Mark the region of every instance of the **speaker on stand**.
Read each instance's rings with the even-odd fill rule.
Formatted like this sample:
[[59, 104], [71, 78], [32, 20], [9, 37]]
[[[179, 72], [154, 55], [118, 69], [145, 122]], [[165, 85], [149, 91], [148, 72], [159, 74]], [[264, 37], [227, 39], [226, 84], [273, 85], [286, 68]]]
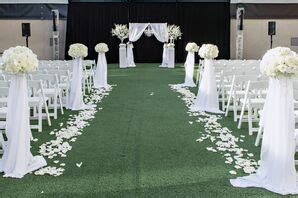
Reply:
[[22, 26], [22, 37], [26, 37], [26, 47], [29, 47], [29, 44], [28, 39], [31, 35], [30, 23], [22, 23], [21, 28]]
[[273, 35], [276, 35], [276, 22], [274, 21], [269, 21], [268, 24], [268, 34], [270, 37], [270, 49], [272, 49], [273, 45]]

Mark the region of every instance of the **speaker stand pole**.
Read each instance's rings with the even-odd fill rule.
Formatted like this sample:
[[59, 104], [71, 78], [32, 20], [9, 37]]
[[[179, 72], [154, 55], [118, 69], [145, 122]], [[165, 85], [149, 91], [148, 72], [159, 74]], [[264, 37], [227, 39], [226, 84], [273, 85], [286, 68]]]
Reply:
[[270, 49], [272, 49], [273, 45], [273, 35], [270, 35]]
[[26, 47], [28, 48], [29, 47], [28, 40], [28, 36], [26, 36]]

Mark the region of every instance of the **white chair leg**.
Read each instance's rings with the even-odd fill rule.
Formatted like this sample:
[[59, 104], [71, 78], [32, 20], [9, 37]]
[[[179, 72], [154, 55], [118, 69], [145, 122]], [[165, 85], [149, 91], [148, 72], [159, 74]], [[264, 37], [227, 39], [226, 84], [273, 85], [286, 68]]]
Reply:
[[226, 108], [225, 116], [227, 117], [228, 116], [229, 108], [232, 98], [232, 93], [230, 90], [230, 92], [227, 103]]
[[261, 117], [259, 124], [259, 127], [257, 137], [255, 142], [255, 146], [259, 146], [261, 138], [262, 138], [263, 130], [263, 122]]
[[245, 100], [242, 106], [240, 117], [239, 116], [238, 129], [242, 128], [241, 127], [242, 121], [244, 115], [246, 103], [246, 100]]
[[51, 122], [49, 113], [47, 103], [46, 105], [46, 101], [44, 101], [44, 107], [46, 112], [47, 122], [48, 120], [48, 125], [51, 126]]
[[54, 119], [57, 119], [57, 113], [58, 109], [57, 111], [58, 107], [58, 103], [57, 105], [58, 102], [58, 98], [57, 100], [58, 96], [56, 94], [54, 97]]
[[59, 100], [61, 113], [63, 116], [64, 112], [63, 108], [62, 95], [61, 90], [58, 91], [59, 95]]
[[40, 102], [38, 108], [38, 131], [41, 132], [42, 132], [42, 102]]
[[252, 110], [249, 104], [248, 105], [248, 121], [249, 135], [252, 135], [253, 133], [253, 127], [252, 114]]

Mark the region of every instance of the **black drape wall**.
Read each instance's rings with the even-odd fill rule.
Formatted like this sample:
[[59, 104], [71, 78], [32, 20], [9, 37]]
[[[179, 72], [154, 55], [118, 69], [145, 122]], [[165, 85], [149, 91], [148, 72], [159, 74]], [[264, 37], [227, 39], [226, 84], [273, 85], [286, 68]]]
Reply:
[[[176, 42], [176, 62], [184, 62], [186, 57], [185, 46], [188, 42], [195, 42], [200, 45], [204, 43], [212, 43], [218, 45], [220, 52], [219, 58], [230, 58], [230, 7], [229, 3], [70, 3], [68, 10], [67, 35], [66, 38], [66, 58], [69, 45], [76, 42], [80, 42], [88, 46], [89, 50], [88, 58], [96, 59], [97, 55], [93, 47], [100, 42], [106, 42], [109, 46], [110, 50], [107, 54], [107, 58], [109, 63], [118, 62], [118, 46], [120, 42], [117, 38], [111, 36], [111, 30], [114, 24], [127, 24], [130, 22], [166, 22], [169, 24], [176, 24], [180, 26], [183, 34], [182, 38]], [[135, 47], [134, 51], [136, 62], [161, 62], [162, 50], [163, 44], [156, 40], [154, 36], [148, 38], [144, 34], [138, 41], [134, 43]]]

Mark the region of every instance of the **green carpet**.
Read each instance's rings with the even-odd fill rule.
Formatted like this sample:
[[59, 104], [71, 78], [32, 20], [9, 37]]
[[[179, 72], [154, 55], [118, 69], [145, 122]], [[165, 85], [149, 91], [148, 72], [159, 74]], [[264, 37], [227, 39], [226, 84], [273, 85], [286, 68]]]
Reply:
[[[175, 69], [166, 69], [158, 68], [157, 64], [138, 64], [137, 68], [129, 69], [118, 69], [116, 65], [109, 65], [109, 84], [118, 84], [99, 106], [104, 108], [96, 114], [96, 118], [92, 121], [90, 126], [85, 128], [84, 133], [76, 142], [71, 144], [73, 148], [68, 154], [67, 158], [62, 161], [66, 163], [66, 170], [61, 177], [27, 175], [22, 179], [0, 178], [0, 197], [126, 197], [130, 198], [137, 197], [251, 197], [276, 197], [277, 195], [261, 189], [253, 188], [247, 189], [233, 188], [228, 181], [232, 176], [228, 172], [233, 169], [233, 165], [226, 165], [221, 155], [206, 151], [207, 141], [200, 144], [195, 141], [203, 127], [200, 123], [188, 124], [196, 119], [187, 115], [187, 110], [182, 100], [178, 98], [179, 94], [170, 90], [168, 84], [182, 83], [184, 76], [184, 72], [182, 66]], [[238, 131], [232, 117], [222, 119], [221, 124], [233, 130], [236, 136], [243, 134], [247, 136], [242, 146], [259, 156], [260, 149], [253, 146], [255, 135], [248, 137], [246, 125]], [[34, 132], [34, 136], [40, 140], [33, 144], [32, 150], [36, 154], [38, 145], [50, 138], [49, 131], [58, 128], [60, 122], [65, 121], [69, 114], [75, 114], [68, 111], [65, 116], [60, 116], [51, 128], [46, 127], [43, 133]], [[75, 165], [82, 161], [83, 163], [80, 169]]]

